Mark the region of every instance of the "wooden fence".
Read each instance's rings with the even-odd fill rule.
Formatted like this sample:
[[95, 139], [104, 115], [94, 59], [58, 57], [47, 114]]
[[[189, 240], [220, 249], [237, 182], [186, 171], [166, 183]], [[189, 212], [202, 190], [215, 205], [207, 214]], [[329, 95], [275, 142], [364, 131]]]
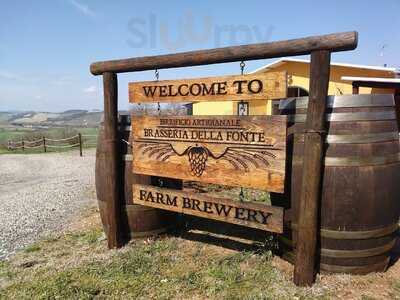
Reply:
[[23, 151], [34, 150], [38, 150], [42, 149], [43, 152], [54, 151], [71, 148], [79, 148], [79, 152], [81, 157], [83, 154], [83, 146], [89, 147], [96, 146], [97, 140], [97, 135], [83, 135], [79, 132], [78, 134], [67, 138], [59, 139], [53, 139], [44, 137], [34, 140], [27, 140], [13, 141], [9, 140], [6, 148], [10, 151], [22, 150]]

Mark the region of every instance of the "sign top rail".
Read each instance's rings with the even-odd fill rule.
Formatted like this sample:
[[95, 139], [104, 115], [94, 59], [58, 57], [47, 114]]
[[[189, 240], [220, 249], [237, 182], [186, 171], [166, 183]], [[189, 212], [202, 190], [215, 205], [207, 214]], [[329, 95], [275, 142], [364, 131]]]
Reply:
[[96, 62], [91, 64], [90, 70], [93, 75], [100, 75], [107, 72], [116, 73], [130, 72], [181, 67], [231, 62], [243, 60], [250, 60], [263, 59], [287, 56], [305, 55], [317, 50], [326, 50], [333, 52], [352, 50], [357, 47], [358, 39], [358, 34], [355, 30], [350, 32], [345, 32], [280, 41], [244, 45], [178, 53], [154, 56], [149, 56], [116, 60], [104, 61]]

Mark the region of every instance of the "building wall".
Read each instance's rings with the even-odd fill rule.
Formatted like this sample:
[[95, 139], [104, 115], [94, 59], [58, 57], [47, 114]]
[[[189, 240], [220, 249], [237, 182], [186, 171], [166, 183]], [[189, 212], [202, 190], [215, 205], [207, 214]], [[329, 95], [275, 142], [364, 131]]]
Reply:
[[193, 104], [193, 115], [233, 115], [235, 110], [236, 103], [231, 101], [217, 101], [213, 102], [198, 102]]
[[[351, 82], [341, 80], [341, 76], [368, 77], [372, 77], [393, 78], [393, 73], [391, 72], [358, 68], [337, 66], [331, 66], [328, 94], [331, 95], [352, 94], [352, 87]], [[269, 70], [262, 70], [259, 72], [264, 72], [287, 71], [288, 75], [288, 86], [299, 86], [309, 91], [309, 63], [292, 62], [288, 62]], [[359, 93], [362, 94], [371, 94], [371, 88], [361, 87]], [[393, 92], [389, 90], [378, 90], [374, 89], [372, 93], [380, 92], [389, 93]]]
[[[352, 87], [351, 82], [341, 80], [341, 76], [368, 77], [374, 77], [393, 78], [394, 76], [393, 72], [338, 66], [331, 66], [328, 94], [333, 95], [352, 94]], [[309, 89], [309, 64], [300, 62], [287, 62], [271, 69], [260, 70], [259, 72], [269, 72], [286, 71], [288, 75], [288, 86], [300, 87], [308, 91]], [[237, 115], [237, 102], [220, 101], [218, 102], [209, 102], [195, 103], [193, 106], [193, 115]], [[271, 114], [272, 110], [272, 100], [258, 101], [249, 101], [249, 115], [258, 115]], [[362, 87], [358, 90], [360, 94], [394, 93], [394, 90], [384, 89], [374, 89]]]

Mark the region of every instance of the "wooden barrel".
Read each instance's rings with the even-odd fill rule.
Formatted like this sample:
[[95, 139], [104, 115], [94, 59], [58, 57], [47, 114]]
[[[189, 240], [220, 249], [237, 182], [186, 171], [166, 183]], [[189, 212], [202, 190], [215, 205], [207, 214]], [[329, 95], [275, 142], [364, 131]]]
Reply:
[[[349, 95], [345, 96], [329, 96], [326, 116], [328, 127], [326, 139], [321, 207], [319, 221], [321, 225], [318, 253], [319, 267], [321, 271], [361, 274], [385, 270], [390, 260], [390, 253], [396, 241], [400, 208], [400, 166], [399, 133], [396, 118], [393, 95]], [[285, 233], [280, 239], [286, 259], [293, 259], [293, 248], [296, 244], [296, 234], [302, 175], [302, 163], [304, 143], [304, 123], [306, 116], [308, 97], [280, 100], [278, 113], [288, 115], [288, 137], [287, 170], [284, 194], [271, 194], [273, 204], [283, 206], [288, 209], [288, 217], [285, 223]]]
[[[120, 175], [121, 203], [123, 208], [121, 212], [123, 237], [127, 239], [143, 237], [155, 235], [165, 232], [176, 224], [175, 214], [165, 211], [144, 206], [133, 204], [132, 184], [135, 183], [158, 185], [161, 181], [164, 187], [177, 188], [179, 189], [183, 186], [181, 181], [170, 179], [164, 179], [157, 177], [133, 174], [132, 169], [132, 150], [130, 146], [132, 142], [131, 131], [131, 123], [129, 115], [120, 115], [119, 118], [120, 160], [122, 173]], [[100, 126], [96, 155], [96, 167], [95, 174], [96, 190], [100, 214], [104, 230], [107, 234], [108, 223], [106, 216], [106, 200], [104, 197], [107, 186], [105, 183], [105, 159], [104, 135], [103, 126]]]

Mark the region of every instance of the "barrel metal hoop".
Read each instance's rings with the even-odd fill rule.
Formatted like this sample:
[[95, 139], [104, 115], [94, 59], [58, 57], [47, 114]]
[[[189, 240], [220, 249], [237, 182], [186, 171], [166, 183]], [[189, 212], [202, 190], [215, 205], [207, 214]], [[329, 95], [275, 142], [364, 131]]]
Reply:
[[[327, 264], [320, 263], [320, 270], [328, 272], [339, 273], [368, 273], [373, 271], [382, 269], [386, 268], [390, 260], [389, 256], [382, 261], [374, 264], [370, 264], [362, 266], [346, 266]], [[295, 259], [295, 256], [293, 251], [285, 251], [283, 254], [283, 258], [292, 263], [294, 263]]]
[[[361, 258], [374, 256], [382, 254], [387, 252], [391, 250], [396, 242], [395, 238], [388, 243], [384, 245], [378, 247], [359, 250], [357, 249], [349, 250], [331, 249], [321, 248], [320, 250], [321, 256], [325, 257], [340, 258]], [[279, 239], [285, 246], [293, 247], [293, 241], [284, 237], [279, 237]]]
[[372, 272], [377, 270], [381, 270], [386, 268], [389, 262], [390, 258], [389, 256], [382, 261], [374, 264], [370, 264], [362, 266], [345, 266], [326, 264], [320, 264], [320, 269], [323, 271], [337, 273], [358, 273], [362, 274]]
[[340, 135], [328, 135], [326, 141], [326, 143], [331, 144], [357, 144], [366, 143], [383, 142], [397, 140], [399, 139], [399, 133], [397, 132], [385, 132], [381, 133], [362, 134]]
[[388, 235], [398, 230], [399, 226], [397, 223], [385, 227], [373, 230], [363, 231], [340, 231], [324, 229], [321, 229], [321, 237], [335, 239], [363, 239], [376, 238]]
[[[326, 114], [325, 117], [326, 121], [330, 122], [334, 122], [341, 121], [341, 122], [348, 121], [371, 121], [392, 120], [396, 120], [396, 115], [394, 111], [381, 111], [379, 112], [366, 112], [344, 113], [336, 113]], [[288, 122], [303, 123], [306, 121], [307, 114], [290, 114], [286, 116], [288, 117]]]
[[[371, 143], [382, 142], [395, 141], [399, 140], [399, 132], [382, 132], [380, 133], [358, 134], [342, 134], [338, 135], [332, 134], [327, 135], [325, 143], [329, 144], [354, 144]], [[296, 133], [295, 142], [304, 142], [304, 136], [300, 133]]]
[[393, 239], [393, 240], [386, 244], [385, 245], [374, 248], [365, 249], [359, 250], [343, 250], [329, 249], [321, 248], [321, 256], [325, 257], [342, 258], [361, 258], [374, 256], [382, 254], [387, 252], [391, 250], [395, 244], [397, 239]]
[[[361, 107], [394, 107], [394, 100], [393, 95], [389, 94], [375, 94], [367, 95], [354, 95], [332, 96], [327, 96], [327, 108], [338, 108]], [[284, 100], [280, 100], [279, 105], [280, 110], [287, 109], [285, 110], [304, 109], [308, 107], [309, 97], [295, 97], [293, 98], [289, 98]]]
[[360, 157], [356, 156], [352, 157], [326, 157], [325, 160], [324, 165], [328, 167], [333, 167], [344, 166], [342, 167], [351, 166], [365, 166], [380, 165], [400, 162], [400, 153], [396, 153], [394, 154], [390, 154], [383, 156]]
[[[386, 236], [394, 232], [399, 229], [399, 224], [395, 223], [381, 228], [371, 230], [363, 231], [346, 231], [326, 229], [320, 229], [320, 233], [321, 237], [325, 238], [334, 239], [347, 239], [354, 240], [376, 238]], [[297, 230], [297, 224], [293, 223], [292, 222], [291, 227], [295, 230]]]
[[132, 161], [133, 159], [133, 155], [131, 154], [126, 154], [124, 155], [123, 156], [123, 161]]
[[[390, 154], [383, 156], [360, 157], [356, 156], [348, 157], [325, 157], [324, 166], [329, 167], [357, 167], [381, 165], [387, 164], [391, 164], [400, 162], [400, 153]], [[296, 165], [302, 164], [303, 160], [302, 156], [297, 155], [292, 157], [292, 164]]]

